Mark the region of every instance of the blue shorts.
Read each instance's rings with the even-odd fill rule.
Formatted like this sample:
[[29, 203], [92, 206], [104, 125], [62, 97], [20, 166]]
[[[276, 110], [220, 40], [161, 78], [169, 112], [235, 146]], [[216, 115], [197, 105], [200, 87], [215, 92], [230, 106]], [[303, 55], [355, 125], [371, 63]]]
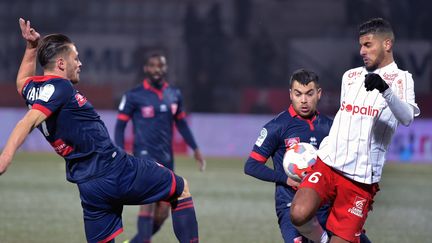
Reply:
[[147, 160], [153, 160], [157, 162], [167, 168], [173, 171], [174, 171], [174, 162], [173, 160], [165, 161], [161, 161], [148, 154], [144, 155], [139, 154], [134, 156], [136, 157]]
[[87, 181], [78, 185], [83, 211], [86, 236], [88, 242], [106, 242], [114, 238], [123, 231], [122, 220], [121, 216], [123, 209], [123, 205], [141, 205], [163, 200], [167, 201], [178, 196], [183, 192], [184, 182], [182, 178], [176, 175], [170, 170], [151, 160], [140, 159], [127, 155], [117, 161], [115, 167], [108, 173], [102, 177]]

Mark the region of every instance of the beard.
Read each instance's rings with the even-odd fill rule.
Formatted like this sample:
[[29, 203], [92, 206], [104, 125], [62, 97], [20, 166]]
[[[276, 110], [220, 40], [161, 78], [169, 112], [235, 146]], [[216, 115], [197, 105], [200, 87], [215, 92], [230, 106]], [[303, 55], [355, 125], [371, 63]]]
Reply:
[[152, 86], [158, 89], [161, 89], [163, 85], [164, 81], [164, 79], [163, 75], [156, 78], [155, 78], [151, 76], [150, 75], [149, 80]]
[[368, 72], [372, 72], [378, 68], [378, 64], [376, 63], [371, 64], [373, 65], [365, 66], [365, 67]]
[[374, 62], [370, 63], [370, 65], [365, 67], [368, 72], [372, 72], [377, 69], [378, 69], [380, 65], [384, 62], [385, 58], [385, 55], [383, 51], [381, 53], [380, 51], [376, 58]]

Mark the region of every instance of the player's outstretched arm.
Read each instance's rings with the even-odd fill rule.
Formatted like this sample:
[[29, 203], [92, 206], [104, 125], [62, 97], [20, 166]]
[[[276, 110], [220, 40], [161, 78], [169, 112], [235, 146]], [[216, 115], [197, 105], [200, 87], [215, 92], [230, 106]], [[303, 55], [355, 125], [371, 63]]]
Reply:
[[176, 122], [176, 126], [179, 132], [182, 136], [187, 144], [194, 150], [194, 157], [198, 164], [199, 169], [200, 171], [204, 171], [206, 167], [206, 162], [203, 157], [197, 145], [190, 129], [185, 119], [180, 119], [175, 121]]
[[30, 109], [26, 114], [16, 125], [11, 134], [0, 156], [0, 176], [5, 172], [12, 161], [14, 155], [16, 151], [22, 144], [25, 140], [29, 133], [46, 119], [46, 115], [38, 110]]
[[198, 164], [199, 170], [202, 172], [204, 172], [206, 168], [206, 161], [203, 156], [199, 148], [196, 148], [194, 151], [194, 157]]
[[16, 83], [17, 87], [17, 91], [20, 93], [27, 78], [35, 75], [36, 69], [37, 46], [40, 38], [40, 34], [33, 28], [31, 27], [30, 22], [20, 18], [19, 23], [23, 38], [26, 42], [26, 48], [17, 76]]

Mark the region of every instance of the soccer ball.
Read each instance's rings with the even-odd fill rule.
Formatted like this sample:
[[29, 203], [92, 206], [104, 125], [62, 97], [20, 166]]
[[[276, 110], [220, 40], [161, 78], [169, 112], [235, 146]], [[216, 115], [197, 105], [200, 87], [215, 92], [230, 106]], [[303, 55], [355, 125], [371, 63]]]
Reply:
[[302, 143], [296, 143], [289, 147], [285, 153], [283, 160], [283, 167], [287, 175], [292, 179], [298, 182], [302, 180], [304, 176], [312, 170], [312, 166], [315, 164], [317, 157], [316, 149], [312, 144], [306, 143], [300, 142]]

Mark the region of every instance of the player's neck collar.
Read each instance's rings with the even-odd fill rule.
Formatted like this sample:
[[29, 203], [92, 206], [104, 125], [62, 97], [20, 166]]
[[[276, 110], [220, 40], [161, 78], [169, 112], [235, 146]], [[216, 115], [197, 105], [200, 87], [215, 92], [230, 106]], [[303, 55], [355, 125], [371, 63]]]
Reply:
[[165, 80], [164, 82], [161, 89], [156, 89], [155, 87], [151, 86], [150, 82], [146, 79], [144, 79], [143, 84], [144, 89], [148, 90], [156, 94], [159, 98], [161, 101], [163, 98], [163, 92], [168, 86], [168, 84]]
[[152, 86], [149, 80], [148, 79], [144, 79], [143, 84], [144, 88], [148, 90], [157, 91], [159, 92], [162, 91], [169, 86], [167, 82], [165, 81], [163, 81], [162, 87], [159, 89], [156, 88]]
[[291, 117], [295, 118], [295, 117], [303, 120], [307, 120], [311, 121], [315, 120], [317, 116], [319, 113], [317, 110], [314, 115], [310, 118], [304, 118], [297, 114], [297, 113], [294, 109], [292, 104], [291, 104], [288, 109], [288, 111], [291, 116]]
[[370, 72], [375, 73], [379, 74], [383, 72], [392, 70], [397, 69], [398, 69], [398, 66], [397, 65], [394, 61], [390, 63], [385, 66], [376, 69]]

